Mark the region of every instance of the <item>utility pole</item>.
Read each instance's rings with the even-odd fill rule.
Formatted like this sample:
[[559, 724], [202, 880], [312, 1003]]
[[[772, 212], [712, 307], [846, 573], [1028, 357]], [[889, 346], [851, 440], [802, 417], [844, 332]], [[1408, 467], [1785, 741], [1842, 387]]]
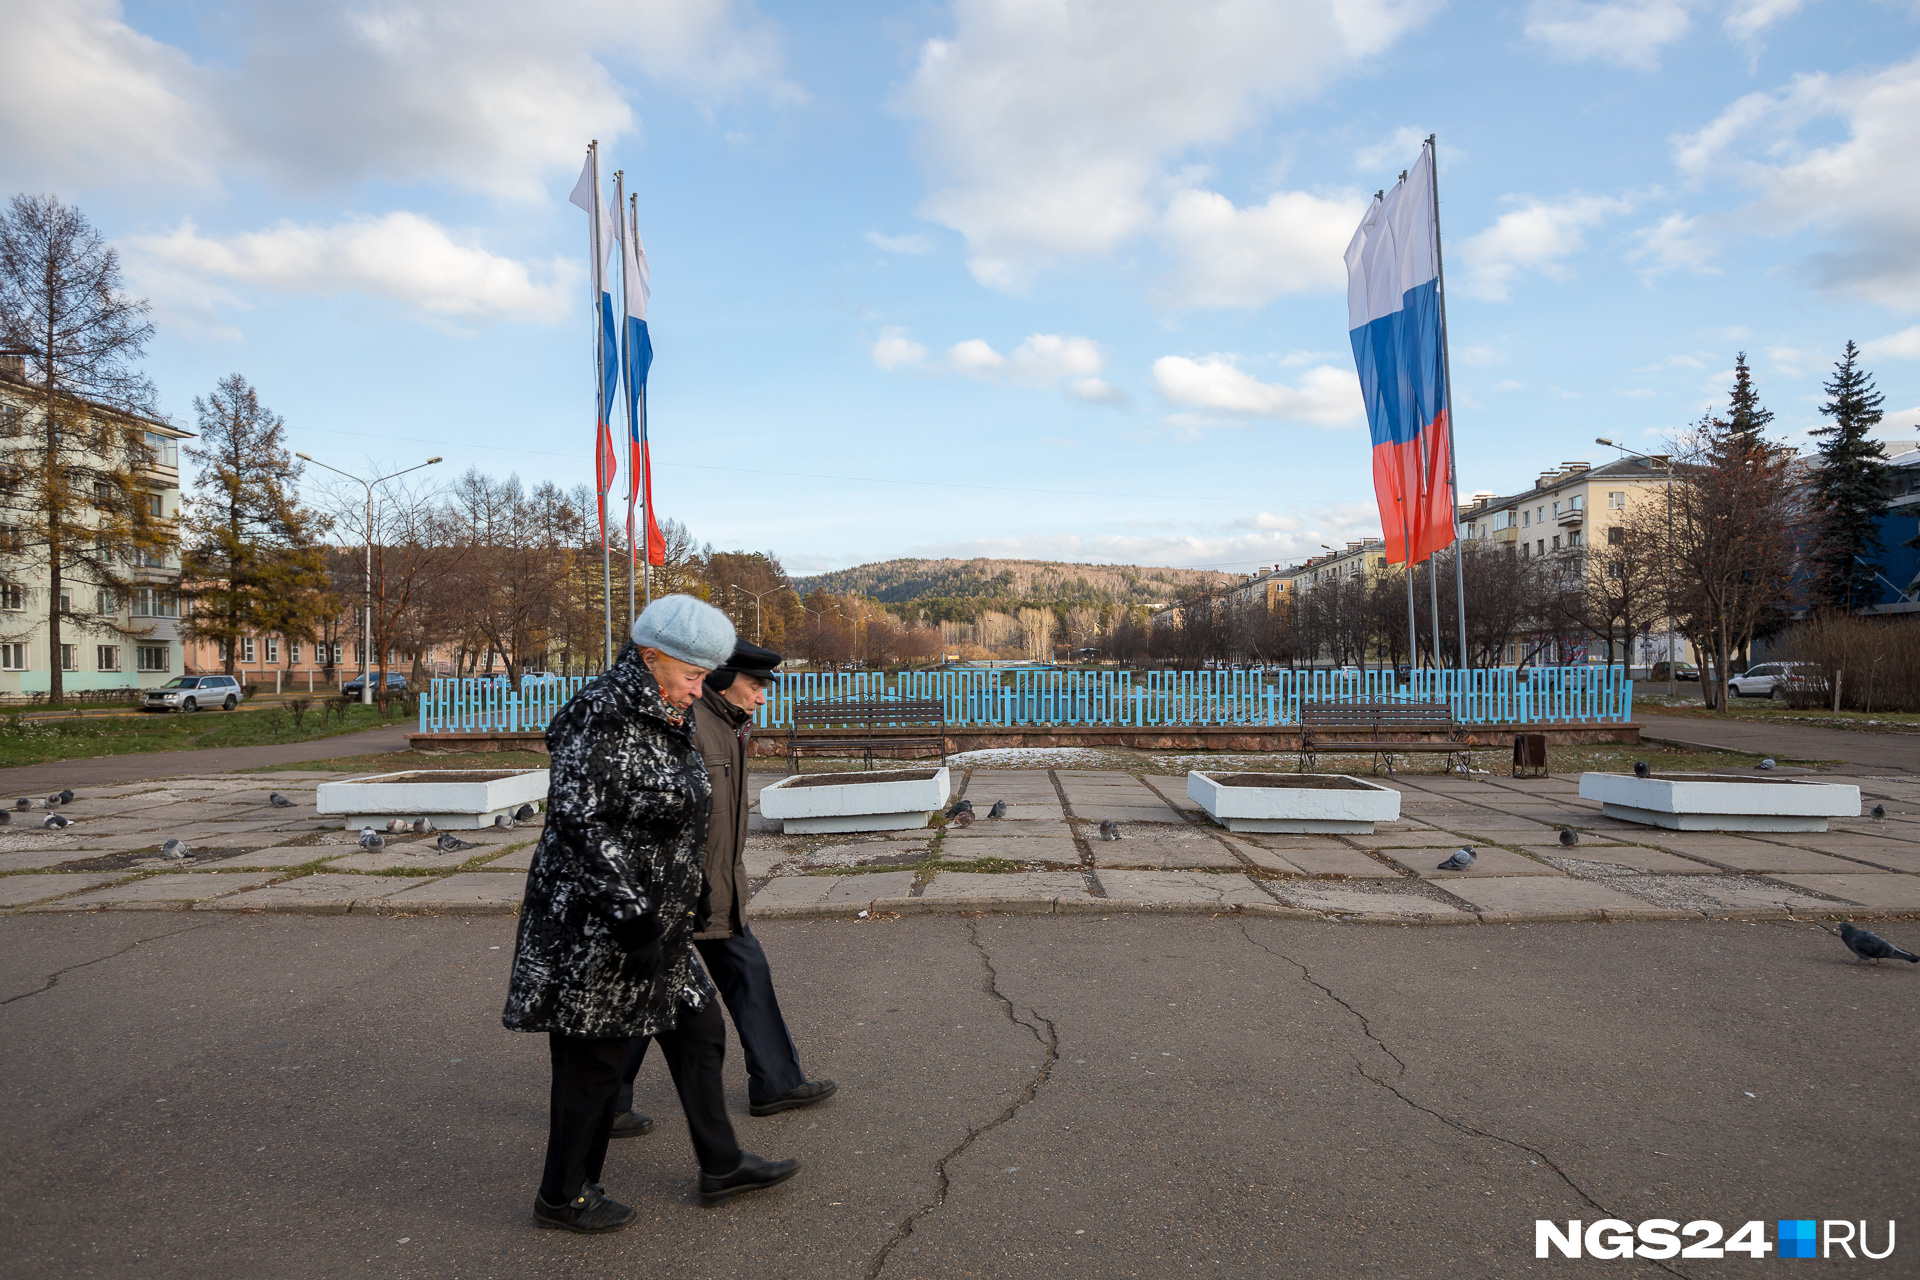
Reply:
[[733, 584], [730, 589], [736, 592], [750, 596], [754, 599], [756, 611], [756, 623], [755, 644], [760, 643], [762, 636], [761, 598], [766, 594], [771, 594], [780, 589], [775, 588], [765, 592], [756, 593]]

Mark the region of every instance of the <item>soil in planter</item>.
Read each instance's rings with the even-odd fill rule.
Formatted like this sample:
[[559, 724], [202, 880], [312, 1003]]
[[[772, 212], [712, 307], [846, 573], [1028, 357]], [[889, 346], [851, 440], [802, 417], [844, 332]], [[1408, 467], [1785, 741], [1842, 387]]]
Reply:
[[937, 776], [937, 770], [914, 770], [908, 771], [869, 772], [800, 775], [782, 785], [782, 789], [790, 790], [805, 787], [830, 786], [847, 786], [878, 783], [928, 781]]
[[1367, 784], [1343, 777], [1330, 775], [1241, 773], [1224, 775], [1201, 774], [1221, 787], [1260, 789], [1334, 790], [1372, 790]]

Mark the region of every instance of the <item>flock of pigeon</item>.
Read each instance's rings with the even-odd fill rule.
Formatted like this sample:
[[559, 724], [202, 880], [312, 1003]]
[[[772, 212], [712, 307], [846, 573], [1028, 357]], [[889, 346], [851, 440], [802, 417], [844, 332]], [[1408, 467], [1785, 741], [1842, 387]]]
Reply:
[[[363, 827], [359, 833], [359, 846], [367, 852], [378, 852], [386, 848], [388, 835], [417, 837], [433, 834], [436, 829], [430, 818], [420, 817], [410, 821], [396, 817], [389, 820], [384, 834], [372, 826]], [[539, 810], [529, 802], [510, 813], [497, 815], [492, 825], [498, 830], [510, 830], [536, 816]], [[461, 840], [449, 832], [440, 832], [434, 846], [442, 852], [460, 852], [476, 848], [475, 844]]]
[[[32, 812], [32, 802], [27, 797], [19, 797], [11, 810], [0, 809], [0, 826], [10, 825], [14, 814]], [[42, 802], [44, 809], [50, 811], [72, 802], [76, 796], [69, 788], [47, 796]], [[71, 820], [62, 814], [49, 812], [40, 824], [44, 829], [57, 830], [71, 825]]]

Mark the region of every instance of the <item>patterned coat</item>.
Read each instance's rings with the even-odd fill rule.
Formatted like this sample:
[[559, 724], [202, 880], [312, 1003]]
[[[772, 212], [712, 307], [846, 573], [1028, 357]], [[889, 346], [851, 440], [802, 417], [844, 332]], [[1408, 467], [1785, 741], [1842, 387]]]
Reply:
[[[562, 706], [546, 733], [552, 768], [545, 830], [530, 865], [503, 1023], [511, 1031], [556, 1031], [572, 1037], [609, 1038], [652, 1033], [674, 1027], [679, 1004], [700, 1008], [716, 995], [710, 980], [694, 958], [691, 943], [701, 891], [711, 789], [687, 716], [668, 705], [633, 644], [626, 645], [612, 669]], [[662, 967], [647, 981], [629, 981], [620, 975], [625, 953], [609, 932], [613, 919], [656, 910], [664, 926]]]

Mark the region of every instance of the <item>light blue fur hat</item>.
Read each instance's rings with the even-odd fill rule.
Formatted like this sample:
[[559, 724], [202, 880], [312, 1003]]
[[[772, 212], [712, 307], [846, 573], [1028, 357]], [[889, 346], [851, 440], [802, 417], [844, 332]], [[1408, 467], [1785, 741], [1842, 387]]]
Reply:
[[635, 645], [653, 648], [679, 660], [707, 670], [715, 669], [728, 661], [736, 642], [735, 630], [729, 619], [718, 609], [689, 595], [675, 594], [654, 599], [634, 622], [630, 635]]

